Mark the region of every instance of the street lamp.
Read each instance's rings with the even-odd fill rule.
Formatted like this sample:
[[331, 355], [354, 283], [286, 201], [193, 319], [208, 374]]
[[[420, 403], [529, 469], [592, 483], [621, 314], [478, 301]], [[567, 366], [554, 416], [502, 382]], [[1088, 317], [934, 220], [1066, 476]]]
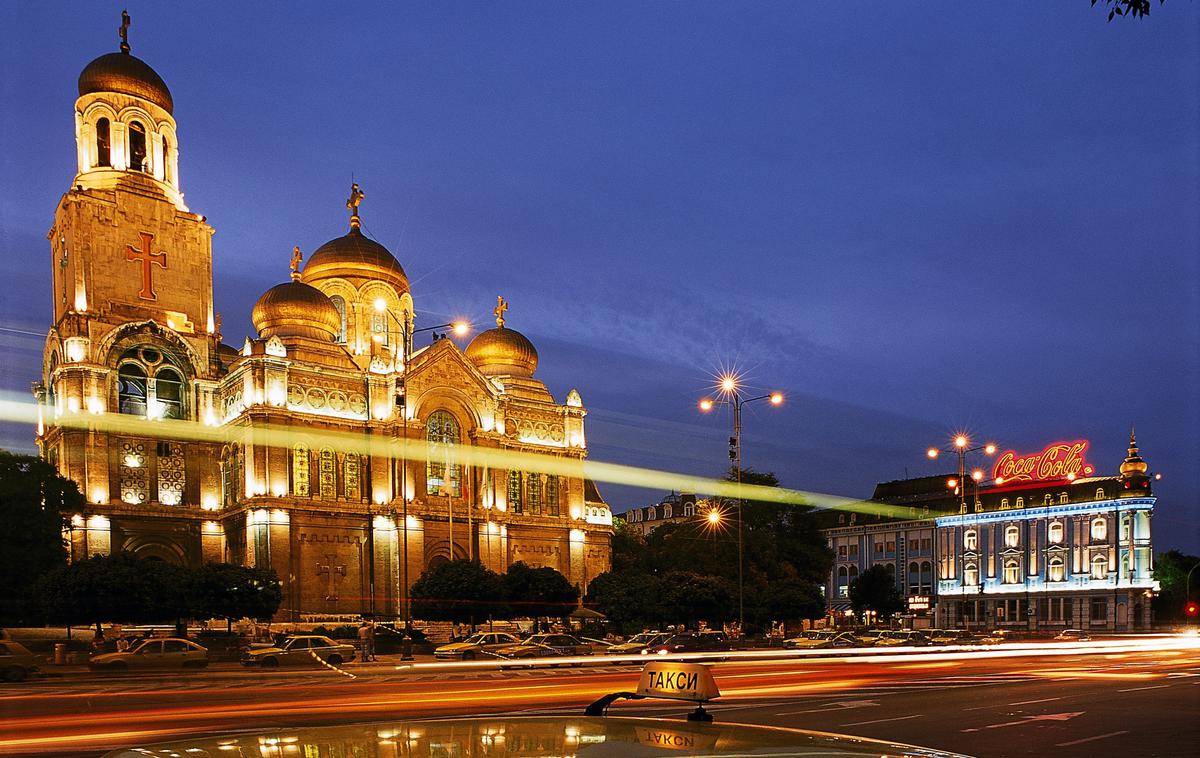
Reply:
[[[403, 645], [402, 660], [412, 660], [412, 619], [408, 569], [409, 560], [408, 549], [408, 531], [409, 527], [408, 508], [407, 459], [402, 456], [400, 482], [402, 505], [402, 551], [400, 579], [401, 587], [400, 599], [403, 606], [405, 623], [405, 632]], [[401, 342], [401, 362], [402, 370], [407, 371], [407, 364], [410, 356], [412, 336], [416, 333], [450, 328], [457, 337], [464, 337], [470, 332], [471, 324], [463, 320], [410, 330], [408, 323], [391, 312], [385, 299], [377, 298], [374, 302], [374, 309], [379, 313], [385, 314], [400, 327], [397, 332], [387, 332], [399, 334]], [[407, 416], [406, 393], [401, 391], [395, 400], [400, 412], [400, 429], [403, 441], [407, 442]], [[401, 388], [405, 380], [401, 378]], [[402, 452], [407, 448], [402, 444]]]
[[[968, 476], [966, 464], [966, 458], [969, 453], [981, 452], [988, 456], [994, 456], [998, 447], [992, 442], [972, 447], [970, 437], [962, 432], [952, 438], [949, 446], [945, 448], [930, 447], [925, 453], [930, 460], [935, 460], [943, 453], [951, 453], [956, 455], [958, 464], [957, 477], [947, 480], [947, 488], [957, 490], [960, 496], [960, 513], [966, 513], [966, 480]], [[975, 468], [969, 475], [977, 487], [986, 477], [983, 471]]]
[[747, 404], [765, 400], [776, 406], [782, 405], [784, 395], [778, 391], [751, 397], [743, 397], [738, 376], [728, 372], [719, 378], [718, 387], [720, 398], [704, 398], [699, 401], [699, 407], [702, 412], [709, 412], [717, 405], [730, 405], [733, 409], [733, 435], [730, 439], [729, 457], [734, 464], [736, 483], [738, 487], [737, 510], [738, 542], [738, 609], [739, 635], [744, 630], [744, 566], [743, 503], [741, 492], [742, 469], [741, 464], [741, 434], [742, 426], [741, 417], [742, 407]]

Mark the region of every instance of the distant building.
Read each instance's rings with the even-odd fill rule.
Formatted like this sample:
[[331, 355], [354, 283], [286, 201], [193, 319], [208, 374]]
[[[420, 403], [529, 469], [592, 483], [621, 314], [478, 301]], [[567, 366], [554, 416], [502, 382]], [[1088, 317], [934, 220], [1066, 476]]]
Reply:
[[[830, 616], [843, 616], [849, 607], [848, 586], [855, 576], [879, 562], [893, 570], [913, 624], [955, 628], [1008, 628], [1032, 631], [1077, 628], [1112, 631], [1149, 629], [1151, 599], [1158, 586], [1153, 577], [1151, 518], [1155, 503], [1148, 469], [1131, 434], [1128, 454], [1117, 476], [1094, 476], [1085, 459], [1087, 441], [1052, 444], [1041, 452], [1019, 456], [1011, 450], [998, 457], [990, 482], [962, 490], [948, 486], [954, 476], [928, 477], [879, 484], [866, 513], [837, 513], [837, 523], [824, 530], [836, 557], [827, 588]], [[932, 535], [932, 551], [924, 549]]]
[[705, 514], [711, 503], [710, 499], [700, 498], [693, 494], [671, 492], [656, 503], [646, 506], [631, 508], [623, 514], [624, 522], [644, 536], [648, 535], [657, 528], [665, 524], [674, 524], [694, 522]]

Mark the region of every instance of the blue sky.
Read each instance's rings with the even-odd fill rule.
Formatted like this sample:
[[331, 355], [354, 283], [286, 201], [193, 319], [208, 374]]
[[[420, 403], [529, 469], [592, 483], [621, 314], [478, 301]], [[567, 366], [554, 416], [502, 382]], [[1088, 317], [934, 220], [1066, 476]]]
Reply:
[[[133, 52], [156, 68], [173, 90], [180, 135], [181, 178], [189, 205], [213, 223], [217, 302], [230, 342], [241, 342], [257, 294], [285, 278], [292, 245], [309, 252], [345, 229], [344, 199], [352, 176], [364, 186], [364, 229], [392, 250], [408, 271], [423, 323], [465, 314], [484, 324], [498, 292], [510, 299], [509, 325], [526, 333], [542, 353], [539, 374], [558, 397], [577, 386], [587, 405], [594, 458], [711, 475], [722, 469], [728, 418], [699, 416], [694, 403], [722, 367], [737, 367], [757, 386], [788, 392], [784, 408], [758, 408], [747, 416], [745, 461], [799, 488], [863, 497], [878, 480], [938, 472], [921, 453], [960, 428], [1026, 452], [1061, 438], [1089, 438], [1098, 470], [1115, 474], [1131, 424], [1137, 426], [1144, 456], [1162, 473], [1156, 545], [1200, 550], [1200, 7], [1171, 0], [1142, 20], [1116, 20], [1079, 1], [1039, 4], [1035, 13], [1007, 4], [604, 3], [434, 4], [129, 4]], [[0, 306], [1, 389], [25, 394], [40, 368], [40, 338], [48, 324], [50, 263], [45, 231], [74, 171], [72, 108], [79, 69], [115, 47], [121, 3], [5, 4], [0, 123]], [[611, 487], [604, 490], [618, 511], [656, 494]], [[31, 447], [29, 431], [7, 426], [0, 445]]]

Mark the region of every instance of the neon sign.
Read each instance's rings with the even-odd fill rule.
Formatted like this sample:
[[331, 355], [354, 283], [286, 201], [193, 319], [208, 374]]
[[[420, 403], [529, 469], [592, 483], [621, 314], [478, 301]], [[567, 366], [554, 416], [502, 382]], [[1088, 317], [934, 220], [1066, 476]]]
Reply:
[[1085, 454], [1089, 443], [1085, 439], [1068, 442], [1053, 443], [1038, 453], [1020, 455], [1011, 450], [1002, 453], [996, 463], [993, 472], [993, 478], [997, 484], [1074, 479], [1079, 476], [1092, 474], [1094, 469], [1086, 463]]

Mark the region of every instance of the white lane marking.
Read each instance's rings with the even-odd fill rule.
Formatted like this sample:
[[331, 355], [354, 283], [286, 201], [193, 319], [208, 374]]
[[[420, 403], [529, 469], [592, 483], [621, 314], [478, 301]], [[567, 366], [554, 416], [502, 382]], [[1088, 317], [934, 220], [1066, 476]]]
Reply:
[[1031, 700], [1009, 703], [1008, 706], [1015, 706], [1048, 702], [1064, 699], [1063, 697], [1053, 697], [1049, 698]]
[[897, 717], [849, 723], [839, 725], [839, 727], [845, 727], [865, 725], [903, 720], [922, 717], [921, 713], [912, 715]]
[[808, 713], [831, 712], [847, 709], [866, 707], [879, 706], [878, 702], [874, 700], [851, 700], [847, 701], [840, 701], [828, 703], [824, 707], [803, 710], [782, 712], [775, 714], [779, 716], [794, 715]]
[[1072, 746], [1120, 735], [1129, 734], [1129, 730], [1123, 730], [1090, 737], [1062, 743], [1057, 743], [1056, 746], [1061, 747]]
[[1137, 691], [1165, 688], [1172, 686], [1168, 684], [1164, 684], [1162, 685], [1148, 686], [1132, 688], [1122, 689], [1118, 691], [1122, 693]]
[[988, 725], [977, 728], [970, 728], [959, 730], [964, 733], [978, 732], [987, 729], [993, 729], [1021, 725], [1026, 725], [1044, 721], [1057, 721], [1062, 722], [1087, 713], [1085, 712], [1066, 712], [1055, 714], [1046, 714], [1031, 716], [1025, 716], [1020, 720]]

